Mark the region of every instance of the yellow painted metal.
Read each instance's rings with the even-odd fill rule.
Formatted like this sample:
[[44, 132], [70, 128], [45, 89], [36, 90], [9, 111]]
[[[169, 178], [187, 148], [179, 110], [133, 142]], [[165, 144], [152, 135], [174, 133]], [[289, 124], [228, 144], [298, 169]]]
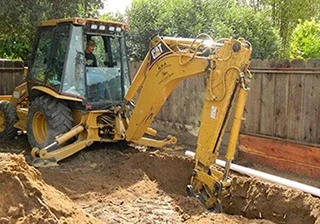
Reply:
[[152, 136], [156, 136], [157, 134], [157, 130], [154, 129], [150, 127], [148, 127], [146, 131], [146, 134], [148, 134]]
[[232, 109], [234, 105], [234, 102], [241, 87], [239, 84], [241, 74], [248, 66], [251, 53], [251, 49], [241, 47], [237, 53], [232, 50], [235, 45], [242, 46], [237, 40], [232, 39], [228, 41], [220, 48], [215, 60], [216, 67], [210, 74], [205, 95], [205, 101], [202, 112], [201, 123], [198, 135], [197, 146], [195, 158], [207, 167], [214, 163], [219, 153], [219, 149], [227, 124]]
[[[209, 167], [214, 164], [219, 154], [219, 148], [232, 110], [235, 106], [235, 112], [232, 129], [229, 140], [227, 153], [226, 157], [231, 161], [234, 157], [236, 145], [247, 95], [247, 89], [244, 83], [244, 79], [249, 79], [244, 72], [245, 72], [248, 66], [251, 52], [251, 48], [247, 48], [241, 47], [238, 51], [234, 51], [237, 41], [231, 40], [219, 50], [215, 61], [216, 67], [209, 76], [209, 82], [206, 90], [204, 107], [203, 108], [200, 128], [198, 134], [198, 142], [195, 157], [197, 162], [195, 168], [198, 172], [196, 176], [192, 177], [191, 182], [195, 192], [200, 195], [206, 192], [205, 201], [205, 205], [209, 208], [214, 206], [214, 204], [220, 201], [224, 195], [228, 194], [231, 190], [230, 185], [225, 179], [223, 174], [219, 172], [213, 172]], [[216, 193], [213, 184], [222, 184], [223, 187]], [[212, 179], [203, 178], [203, 175], [211, 175]]]
[[17, 108], [16, 110], [18, 118], [19, 119], [17, 123], [14, 124], [14, 127], [19, 129], [23, 131], [26, 131], [27, 129], [27, 122], [28, 108]]
[[3, 132], [5, 130], [6, 124], [5, 114], [1, 111], [0, 112], [0, 132]]
[[28, 73], [28, 67], [24, 67], [23, 70], [23, 76], [26, 77]]
[[97, 122], [98, 117], [102, 115], [103, 113], [103, 111], [96, 110], [98, 111], [92, 111], [88, 112], [84, 118], [81, 123], [85, 125], [86, 126], [87, 138], [88, 141], [101, 141], [101, 137], [99, 135], [99, 126]]
[[39, 144], [43, 144], [45, 142], [47, 134], [47, 122], [44, 114], [38, 111], [34, 114], [33, 120], [31, 126], [32, 124], [33, 133], [36, 140]]
[[138, 144], [139, 144], [151, 147], [161, 148], [167, 145], [177, 144], [177, 138], [169, 135], [166, 139], [161, 140], [157, 140], [143, 137], [136, 141], [132, 141], [134, 142]]
[[47, 87], [43, 86], [35, 86], [31, 89], [33, 90], [37, 90], [52, 96], [57, 99], [72, 101], [82, 102], [83, 100], [79, 98], [73, 97], [62, 95], [61, 95], [58, 93]]
[[58, 19], [52, 20], [42, 21], [39, 26], [41, 27], [52, 26], [56, 26], [57, 24], [64, 23], [71, 23], [77, 25], [85, 25], [89, 23], [94, 23], [107, 25], [111, 25], [120, 26], [124, 29], [128, 27], [124, 25], [126, 24], [125, 23], [107, 20], [96, 19], [90, 18], [84, 18], [74, 17], [72, 18]]
[[81, 125], [79, 125], [73, 128], [68, 132], [60, 136], [57, 136], [56, 138], [56, 142], [59, 144], [65, 143], [66, 142], [73, 137], [74, 137], [80, 133], [84, 130], [84, 127]]
[[83, 116], [85, 115], [85, 112], [77, 109], [72, 109], [73, 125], [74, 126], [78, 125], [81, 121]]
[[227, 150], [226, 153], [226, 159], [231, 161], [235, 158], [234, 157], [236, 150], [237, 142], [241, 126], [241, 123], [243, 119], [243, 113], [245, 108], [247, 96], [248, 96], [248, 91], [241, 88], [239, 91], [237, 102], [237, 106], [235, 109], [234, 117], [233, 122], [230, 133]]
[[0, 101], [3, 100], [10, 101], [11, 99], [11, 95], [0, 95]]
[[17, 86], [14, 90], [12, 96], [10, 100], [14, 105], [20, 104], [21, 103], [27, 99], [28, 95], [27, 83], [25, 82], [23, 82], [23, 83]]
[[43, 159], [45, 159], [54, 158], [57, 162], [72, 155], [77, 152], [90, 145], [92, 142], [84, 140], [80, 140], [82, 141], [77, 141], [71, 144], [69, 144], [59, 149], [49, 152], [47, 150], [43, 149], [39, 151], [39, 157]]
[[117, 113], [117, 117], [116, 115], [115, 119], [114, 140], [124, 140], [125, 138], [125, 127], [122, 121], [121, 114], [119, 113]]
[[[179, 54], [173, 52], [170, 54], [161, 58], [157, 61], [156, 65], [147, 67], [146, 63], [148, 63], [147, 56], [138, 72], [135, 79], [134, 79], [131, 87], [125, 97], [128, 101], [132, 99], [136, 91], [142, 86], [139, 96], [136, 103], [135, 109], [132, 113], [130, 119], [130, 124], [126, 132], [126, 140], [131, 141], [137, 141], [142, 137], [168, 97], [175, 87], [183, 80], [191, 77], [206, 74], [210, 69], [209, 59], [202, 57], [195, 57], [187, 63], [182, 64], [180, 60], [189, 60], [192, 56], [186, 53]], [[158, 42], [154, 40], [155, 44], [164, 41], [159, 38]]]

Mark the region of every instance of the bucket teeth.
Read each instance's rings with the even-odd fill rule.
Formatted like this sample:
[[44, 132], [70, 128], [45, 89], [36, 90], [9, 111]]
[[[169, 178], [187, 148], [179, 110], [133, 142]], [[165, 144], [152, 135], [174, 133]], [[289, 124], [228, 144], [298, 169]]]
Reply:
[[34, 159], [31, 164], [35, 167], [50, 167], [59, 166], [55, 158], [44, 159], [40, 158], [34, 158]]

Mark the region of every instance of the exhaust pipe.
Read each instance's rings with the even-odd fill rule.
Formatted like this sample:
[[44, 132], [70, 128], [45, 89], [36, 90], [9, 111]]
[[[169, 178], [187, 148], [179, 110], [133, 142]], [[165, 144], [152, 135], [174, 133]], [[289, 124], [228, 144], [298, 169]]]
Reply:
[[[300, 190], [304, 192], [309, 193], [315, 196], [320, 197], [320, 189], [309, 185], [304, 184], [294, 181], [280, 177], [263, 172], [259, 171], [249, 168], [234, 164], [231, 164], [230, 169], [237, 172], [251, 176], [257, 177], [261, 179], [265, 180], [279, 184], [296, 189]], [[222, 160], [217, 159], [216, 162], [217, 165], [224, 167], [226, 166], [226, 162]], [[186, 151], [185, 154], [186, 156], [194, 158], [195, 154], [194, 152], [190, 151]]]

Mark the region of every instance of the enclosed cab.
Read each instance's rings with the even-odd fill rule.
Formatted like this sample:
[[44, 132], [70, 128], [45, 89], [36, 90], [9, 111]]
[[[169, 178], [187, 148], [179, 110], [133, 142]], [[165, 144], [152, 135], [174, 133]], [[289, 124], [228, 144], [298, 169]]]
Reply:
[[[44, 94], [48, 94], [56, 98], [66, 99], [72, 108], [84, 109], [88, 110], [95, 109], [101, 109], [122, 102], [125, 94], [130, 85], [128, 63], [125, 40], [125, 32], [127, 25], [122, 23], [92, 19], [74, 18], [68, 19], [53, 20], [42, 22], [38, 28], [32, 54], [31, 62], [27, 79], [29, 96], [30, 101]], [[97, 63], [93, 66], [85, 56], [88, 43], [94, 43], [94, 53]]]
[[[125, 23], [94, 19], [76, 18], [44, 21], [38, 26], [25, 83], [15, 89], [10, 101], [1, 103], [0, 108], [3, 113], [0, 132], [0, 137], [6, 138], [13, 137], [16, 132], [16, 128], [27, 132], [28, 139], [31, 147], [43, 148], [54, 142], [56, 137], [71, 130], [76, 125], [86, 118], [93, 128], [90, 134], [83, 134], [83, 138], [89, 137], [93, 141], [112, 141], [123, 137], [116, 137], [113, 130], [114, 122], [108, 122], [114, 119], [114, 115], [110, 118], [104, 112], [99, 115], [93, 115], [94, 111], [107, 110], [123, 103], [124, 96], [130, 85], [127, 52], [126, 54], [125, 32], [128, 27]], [[87, 48], [90, 43], [93, 55], [87, 56]], [[93, 56], [95, 63], [91, 63]]]

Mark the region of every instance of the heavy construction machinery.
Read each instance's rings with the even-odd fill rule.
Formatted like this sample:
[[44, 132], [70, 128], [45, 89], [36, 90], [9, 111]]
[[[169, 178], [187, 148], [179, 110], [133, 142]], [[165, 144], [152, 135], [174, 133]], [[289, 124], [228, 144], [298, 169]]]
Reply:
[[[225, 39], [215, 42], [207, 35], [203, 34], [193, 39], [154, 36], [150, 42], [149, 50], [131, 85], [129, 77], [128, 60], [126, 51], [125, 36], [126, 24], [94, 19], [73, 18], [42, 22], [38, 28], [32, 55], [25, 82], [16, 88], [11, 97], [3, 96], [0, 105], [0, 138], [13, 138], [18, 130], [26, 132], [31, 146], [34, 166], [50, 166], [89, 146], [94, 142], [109, 142], [126, 141], [159, 148], [177, 143], [177, 139], [173, 135], [161, 140], [149, 136], [156, 136], [156, 131], [149, 127], [170, 94], [181, 81], [194, 76], [206, 76], [207, 84], [195, 158], [196, 162], [190, 185], [186, 188], [189, 194], [197, 197], [209, 208], [215, 206], [230, 190], [231, 183], [228, 178], [229, 166], [234, 157], [237, 139], [251, 76], [247, 69], [251, 52], [251, 45], [243, 39]], [[226, 156], [227, 166], [223, 173], [210, 167], [218, 157], [220, 144], [233, 108], [235, 108], [233, 123]], [[96, 49], [97, 67], [86, 67], [85, 43], [95, 39]], [[135, 96], [136, 102], [132, 101]]]

